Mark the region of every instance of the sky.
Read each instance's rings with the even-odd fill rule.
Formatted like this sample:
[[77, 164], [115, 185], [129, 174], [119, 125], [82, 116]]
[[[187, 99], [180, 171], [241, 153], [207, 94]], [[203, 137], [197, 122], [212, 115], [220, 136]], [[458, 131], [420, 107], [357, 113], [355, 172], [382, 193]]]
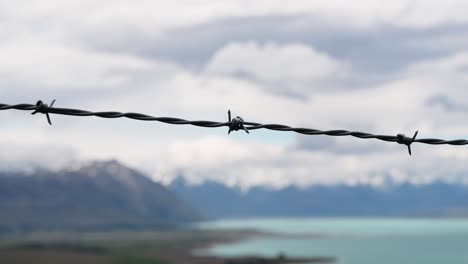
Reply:
[[[468, 30], [467, 1], [457, 0], [435, 1], [375, 1], [237, 0], [210, 1], [202, 0], [146, 1], [90, 0], [0, 1], [0, 104], [33, 103], [40, 99], [49, 102], [57, 98], [55, 106], [101, 111], [139, 112], [157, 116], [168, 116], [194, 120], [227, 121], [227, 109], [251, 122], [276, 123], [320, 129], [344, 129], [391, 135], [403, 133], [409, 136], [419, 129], [419, 137], [468, 138], [468, 123], [464, 122], [468, 109]], [[413, 156], [409, 156], [405, 146], [372, 140], [363, 140], [350, 137], [302, 136], [291, 133], [257, 130], [248, 135], [241, 131], [227, 135], [227, 127], [212, 129], [127, 120], [52, 116], [53, 127], [47, 124], [45, 117], [12, 110], [0, 112], [0, 168], [6, 170], [40, 167], [56, 169], [85, 161], [116, 159], [142, 170], [156, 181], [168, 183], [181, 174], [192, 183], [213, 180], [244, 188], [261, 185], [277, 188], [293, 184], [298, 186], [343, 184], [382, 186], [389, 183], [427, 184], [436, 181], [468, 183], [467, 147], [413, 144]]]

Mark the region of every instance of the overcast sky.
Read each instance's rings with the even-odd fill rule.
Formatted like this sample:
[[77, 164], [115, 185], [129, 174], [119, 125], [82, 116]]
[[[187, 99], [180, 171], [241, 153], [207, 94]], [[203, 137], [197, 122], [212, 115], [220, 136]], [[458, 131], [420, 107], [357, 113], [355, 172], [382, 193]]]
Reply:
[[[64, 0], [30, 1], [0, 1], [0, 103], [35, 103], [39, 98], [48, 102], [57, 98], [56, 106], [100, 110], [128, 111], [198, 120], [226, 121], [228, 108], [250, 122], [278, 123], [322, 129], [345, 129], [392, 135], [400, 133], [411, 135], [419, 128], [421, 137], [468, 138], [468, 96], [468, 2], [461, 0], [429, 1], [332, 1], [230, 0], [118, 1]], [[414, 145], [412, 158], [403, 145], [346, 137], [300, 136], [290, 133], [257, 130], [248, 135], [240, 131], [227, 136], [227, 128], [210, 129], [123, 120], [52, 116], [54, 126], [50, 127], [43, 116], [33, 116], [21, 111], [1, 111], [0, 116], [0, 167], [8, 169], [42, 166], [56, 168], [80, 161], [114, 158], [143, 170], [158, 181], [168, 182], [179, 174], [194, 182], [211, 179], [245, 187], [262, 184], [279, 187], [290, 184], [367, 184], [379, 186], [387, 182], [423, 184], [436, 180], [468, 182], [467, 147]]]

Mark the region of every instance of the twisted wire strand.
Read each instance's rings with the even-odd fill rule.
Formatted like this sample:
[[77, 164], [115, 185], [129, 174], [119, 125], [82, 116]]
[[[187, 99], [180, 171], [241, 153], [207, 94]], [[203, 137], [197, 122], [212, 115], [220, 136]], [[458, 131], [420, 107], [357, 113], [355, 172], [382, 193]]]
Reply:
[[221, 122], [197, 120], [192, 121], [173, 117], [157, 117], [140, 113], [109, 111], [95, 112], [77, 109], [52, 107], [54, 100], [50, 107], [39, 100], [36, 104], [18, 104], [12, 105], [0, 103], [0, 110], [9, 110], [13, 109], [27, 111], [31, 111], [42, 113], [47, 115], [49, 123], [51, 124], [49, 114], [65, 115], [70, 116], [94, 116], [102, 118], [126, 118], [143, 121], [154, 121], [176, 125], [191, 125], [201, 127], [213, 128], [226, 126], [229, 127], [229, 133], [232, 131], [243, 130], [248, 133], [253, 130], [264, 129], [287, 132], [286, 131], [307, 135], [345, 136], [350, 136], [362, 139], [375, 139], [388, 142], [394, 142], [408, 146], [408, 150], [411, 156], [411, 150], [410, 145], [413, 143], [420, 143], [434, 145], [468, 145], [468, 140], [464, 139], [446, 140], [442, 139], [430, 138], [416, 139], [417, 133], [411, 138], [401, 134], [395, 136], [374, 134], [363, 132], [343, 130], [322, 130], [298, 127], [298, 128], [280, 124], [264, 124], [252, 122], [245, 122], [242, 118], [238, 116], [232, 119], [230, 111], [228, 122]]

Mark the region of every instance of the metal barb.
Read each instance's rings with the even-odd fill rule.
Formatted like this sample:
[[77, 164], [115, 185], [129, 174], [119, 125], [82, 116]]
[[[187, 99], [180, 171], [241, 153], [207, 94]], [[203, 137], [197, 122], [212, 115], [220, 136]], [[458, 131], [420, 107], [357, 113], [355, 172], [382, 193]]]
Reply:
[[37, 101], [36, 106], [36, 108], [34, 112], [30, 114], [34, 115], [37, 113], [41, 113], [46, 115], [49, 125], [52, 125], [51, 120], [49, 114], [49, 108], [53, 107], [54, 104], [56, 100], [55, 99], [51, 102], [50, 107], [47, 103], [46, 105], [42, 100]]
[[410, 156], [412, 155], [411, 146], [411, 144], [415, 141], [419, 131], [417, 130], [413, 136], [412, 138], [407, 137], [403, 134], [398, 134], [397, 137], [397, 143], [406, 145], [408, 147], [408, 151]]
[[237, 131], [241, 129], [245, 131], [248, 135], [249, 133], [248, 129], [244, 127], [244, 120], [239, 116], [234, 117], [236, 118], [231, 119], [231, 112], [232, 111], [228, 110], [228, 114], [229, 128], [228, 134], [230, 134], [232, 130], [233, 131]]

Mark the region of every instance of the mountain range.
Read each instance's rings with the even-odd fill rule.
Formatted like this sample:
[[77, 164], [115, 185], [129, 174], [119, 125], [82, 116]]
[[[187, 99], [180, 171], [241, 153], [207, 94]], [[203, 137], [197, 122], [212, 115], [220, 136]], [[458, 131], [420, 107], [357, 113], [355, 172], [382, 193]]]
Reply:
[[300, 187], [290, 186], [280, 189], [273, 189], [261, 186], [251, 188], [246, 191], [217, 182], [207, 181], [197, 185], [188, 184], [181, 175], [168, 186], [161, 185], [135, 169], [129, 168], [116, 161], [90, 162], [86, 165], [54, 171], [38, 169], [27, 172], [0, 172], [0, 234], [19, 231], [44, 230], [98, 230], [173, 227], [209, 218], [295, 217], [468, 217], [468, 186], [456, 183], [435, 182], [423, 185], [401, 184], [389, 184], [380, 188], [365, 185], [349, 186], [345, 185]]
[[0, 232], [23, 231], [32, 230], [69, 229], [80, 230], [161, 227], [174, 226], [178, 224], [202, 219], [201, 213], [194, 209], [165, 187], [155, 182], [136, 170], [127, 167], [116, 161], [94, 162], [76, 169], [66, 169], [58, 171], [37, 170], [29, 173], [17, 172], [6, 172], [0, 173]]
[[311, 186], [306, 188], [291, 186], [280, 189], [273, 189], [265, 187], [255, 187], [245, 191], [212, 181], [207, 181], [198, 185], [190, 185], [182, 178], [178, 178], [168, 187], [200, 211], [213, 218], [287, 217], [461, 217], [468, 216], [468, 186], [460, 184], [439, 182], [423, 185], [413, 185], [408, 183], [391, 185], [381, 188], [363, 185], [353, 186], [340, 185], [334, 186]]

